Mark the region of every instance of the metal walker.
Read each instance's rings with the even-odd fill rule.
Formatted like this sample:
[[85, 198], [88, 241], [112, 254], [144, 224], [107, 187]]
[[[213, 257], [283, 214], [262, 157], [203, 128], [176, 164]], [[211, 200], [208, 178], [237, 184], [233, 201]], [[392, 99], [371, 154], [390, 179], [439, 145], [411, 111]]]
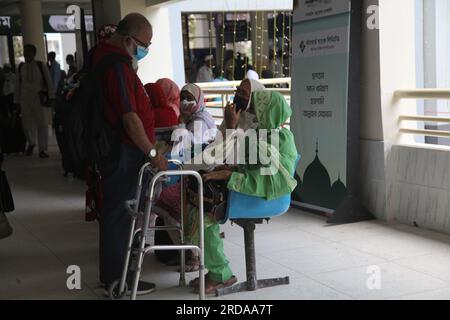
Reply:
[[[150, 191], [148, 200], [144, 212], [139, 212], [139, 207], [143, 184], [143, 177], [146, 171], [150, 169], [150, 164], [146, 163], [141, 169], [139, 175], [135, 199], [126, 202], [125, 206], [132, 219], [128, 245], [123, 272], [120, 280], [116, 280], [109, 288], [109, 295], [111, 299], [120, 299], [124, 297], [128, 290], [126, 279], [130, 263], [130, 258], [133, 253], [137, 254], [137, 264], [135, 267], [130, 300], [135, 300], [144, 257], [144, 255], [154, 251], [163, 250], [181, 250], [180, 273], [179, 287], [186, 287], [185, 270], [185, 250], [193, 250], [198, 252], [200, 257], [199, 278], [199, 286], [200, 284], [199, 296], [200, 300], [205, 300], [205, 278], [204, 255], [204, 228], [203, 205], [203, 182], [199, 173], [194, 171], [184, 171], [182, 163], [176, 160], [169, 160], [169, 162], [175, 164], [179, 169], [179, 171], [166, 171], [157, 173], [150, 182]], [[182, 187], [183, 185], [183, 176], [194, 176], [197, 180], [199, 184], [199, 202], [198, 206], [199, 210], [199, 246], [189, 245], [185, 245], [184, 234], [184, 214], [183, 205], [181, 205], [181, 215], [180, 226], [149, 227], [150, 217], [155, 200], [155, 189], [156, 185], [163, 177], [180, 176]], [[180, 233], [181, 245], [157, 246], [150, 246], [146, 247], [146, 241], [149, 231], [176, 231]], [[135, 236], [141, 233], [141, 237], [139, 241], [139, 248], [133, 250], [133, 244]], [[142, 229], [137, 228], [136, 221], [142, 215], [144, 219]], [[181, 189], [181, 199], [183, 199], [183, 187]]]

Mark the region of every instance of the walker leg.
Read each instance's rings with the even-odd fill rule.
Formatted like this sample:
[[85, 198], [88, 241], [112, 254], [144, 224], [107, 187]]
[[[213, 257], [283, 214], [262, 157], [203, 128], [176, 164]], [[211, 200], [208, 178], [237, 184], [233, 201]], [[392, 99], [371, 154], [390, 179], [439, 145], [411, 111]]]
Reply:
[[144, 221], [142, 233], [142, 237], [140, 243], [137, 263], [133, 281], [132, 289], [131, 294], [131, 300], [136, 300], [138, 285], [144, 257], [146, 240], [148, 234], [149, 220], [153, 203], [152, 198], [147, 205]]
[[126, 279], [127, 275], [130, 261], [130, 258], [132, 254], [133, 247], [133, 243], [135, 231], [136, 221], [136, 217], [133, 217], [132, 219], [129, 238], [127, 251], [123, 270], [120, 281], [119, 293], [123, 293], [124, 289], [125, 291]]
[[[180, 275], [179, 286], [182, 287], [186, 287], [186, 278], [185, 276], [186, 272], [185, 255], [186, 257], [185, 250], [180, 250]], [[183, 230], [181, 230], [181, 244], [182, 246], [185, 245], [184, 241]]]

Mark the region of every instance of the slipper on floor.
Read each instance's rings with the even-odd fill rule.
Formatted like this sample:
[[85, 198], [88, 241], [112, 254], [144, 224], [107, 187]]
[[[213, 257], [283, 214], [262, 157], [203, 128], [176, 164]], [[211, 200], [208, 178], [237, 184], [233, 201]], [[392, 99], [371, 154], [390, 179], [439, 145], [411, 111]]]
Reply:
[[[237, 283], [237, 277], [233, 276], [230, 279], [223, 283], [220, 283], [212, 281], [207, 279], [207, 280], [205, 284], [205, 294], [208, 295], [215, 295], [217, 290], [225, 288], [230, 287]], [[199, 286], [196, 286], [194, 291], [197, 295], [199, 292]]]

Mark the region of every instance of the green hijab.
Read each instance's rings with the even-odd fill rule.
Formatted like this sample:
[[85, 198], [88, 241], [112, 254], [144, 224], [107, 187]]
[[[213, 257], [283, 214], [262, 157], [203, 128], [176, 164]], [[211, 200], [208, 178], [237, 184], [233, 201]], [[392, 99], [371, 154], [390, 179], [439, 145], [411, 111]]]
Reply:
[[[265, 152], [260, 153], [260, 162], [270, 163], [266, 165], [261, 164], [255, 165], [245, 165], [239, 166], [238, 171], [234, 172], [231, 177], [228, 184], [228, 189], [249, 195], [264, 198], [268, 200], [273, 200], [292, 193], [297, 185], [296, 181], [292, 175], [295, 169], [296, 160], [298, 155], [292, 132], [281, 126], [292, 116], [292, 111], [285, 99], [280, 93], [272, 91], [257, 91], [252, 94], [252, 101], [258, 122], [258, 130], [264, 129], [268, 130], [276, 130], [279, 138], [279, 144], [270, 144], [273, 139], [270, 131], [268, 131], [268, 137], [267, 142], [260, 140], [258, 134], [258, 142], [257, 146], [258, 150], [264, 150]], [[262, 175], [262, 170], [267, 173]]]

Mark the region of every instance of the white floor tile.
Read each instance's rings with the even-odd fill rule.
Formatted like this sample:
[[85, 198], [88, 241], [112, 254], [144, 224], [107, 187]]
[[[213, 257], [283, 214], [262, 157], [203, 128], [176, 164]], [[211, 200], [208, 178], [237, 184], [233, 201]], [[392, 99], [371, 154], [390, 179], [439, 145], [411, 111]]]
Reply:
[[417, 294], [432, 290], [447, 288], [448, 283], [412, 270], [397, 265], [393, 263], [378, 264], [380, 274], [380, 289], [378, 290], [373, 281], [373, 273], [368, 273], [370, 266], [361, 267], [312, 275], [312, 278], [321, 283], [350, 296], [357, 299], [389, 299], [401, 297], [407, 295]]

